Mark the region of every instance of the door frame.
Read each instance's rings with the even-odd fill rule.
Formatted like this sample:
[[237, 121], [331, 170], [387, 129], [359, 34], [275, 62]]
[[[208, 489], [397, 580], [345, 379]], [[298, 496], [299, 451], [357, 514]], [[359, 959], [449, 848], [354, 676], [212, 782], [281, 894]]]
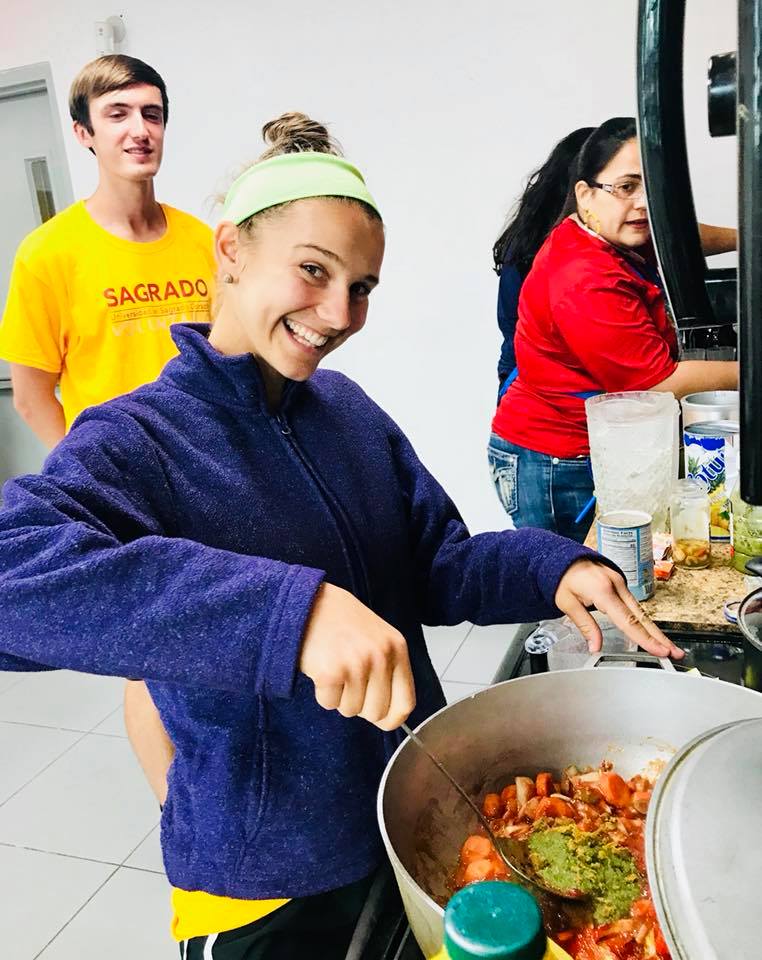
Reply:
[[[0, 70], [0, 110], [3, 101], [27, 95], [46, 93], [53, 141], [51, 141], [52, 155], [49, 159], [49, 174], [57, 212], [72, 204], [74, 200], [72, 184], [67, 161], [61, 122], [58, 112], [51, 68], [49, 62], [40, 62], [18, 67]], [[0, 374], [0, 392], [8, 392], [11, 388], [11, 382]]]
[[49, 62], [40, 62], [17, 67], [0, 70], [0, 103], [5, 100], [31, 94], [46, 93], [52, 133], [52, 148], [53, 154], [50, 158], [49, 173], [57, 212], [74, 202], [74, 196], [64, 142], [61, 121], [58, 111], [51, 67]]

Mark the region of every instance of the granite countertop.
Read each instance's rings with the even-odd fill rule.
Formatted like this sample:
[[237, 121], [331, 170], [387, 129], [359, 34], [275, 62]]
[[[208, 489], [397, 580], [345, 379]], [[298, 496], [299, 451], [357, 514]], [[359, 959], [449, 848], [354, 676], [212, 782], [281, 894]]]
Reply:
[[[723, 606], [727, 600], [744, 598], [746, 591], [743, 575], [730, 565], [730, 544], [713, 541], [710, 565], [706, 569], [692, 570], [675, 567], [670, 581], [656, 581], [655, 595], [650, 599], [641, 603], [642, 607], [661, 628], [676, 631], [698, 631], [738, 635], [740, 631], [736, 625], [728, 622], [723, 615]], [[595, 550], [595, 531], [594, 526], [585, 542]]]

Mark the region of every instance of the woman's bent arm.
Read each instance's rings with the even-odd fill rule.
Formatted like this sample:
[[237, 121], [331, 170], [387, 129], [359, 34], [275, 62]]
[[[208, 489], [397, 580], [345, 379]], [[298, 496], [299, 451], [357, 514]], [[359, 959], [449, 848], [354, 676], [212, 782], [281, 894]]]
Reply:
[[716, 361], [688, 360], [678, 363], [673, 373], [664, 380], [650, 388], [652, 391], [671, 392], [679, 399], [691, 393], [714, 390], [734, 390], [738, 388], [738, 363], [734, 361]]
[[733, 228], [723, 227], [704, 224], [699, 224], [699, 228], [702, 250], [705, 256], [710, 256], [735, 251], [737, 247], [737, 230]]

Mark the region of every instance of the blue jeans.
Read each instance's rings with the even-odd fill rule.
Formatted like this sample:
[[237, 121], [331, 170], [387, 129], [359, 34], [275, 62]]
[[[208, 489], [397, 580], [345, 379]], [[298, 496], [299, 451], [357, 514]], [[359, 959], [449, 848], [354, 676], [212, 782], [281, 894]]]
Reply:
[[593, 481], [588, 458], [561, 459], [520, 447], [492, 434], [488, 447], [488, 460], [492, 479], [498, 496], [506, 512], [511, 516], [516, 527], [536, 527], [552, 531], [583, 543], [591, 524], [593, 515], [592, 509], [578, 524], [575, 520], [593, 495]]

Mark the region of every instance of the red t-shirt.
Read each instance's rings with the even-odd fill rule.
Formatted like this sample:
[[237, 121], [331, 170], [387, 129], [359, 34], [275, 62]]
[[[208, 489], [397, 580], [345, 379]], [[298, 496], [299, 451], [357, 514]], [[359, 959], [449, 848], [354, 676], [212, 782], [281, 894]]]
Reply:
[[676, 368], [678, 352], [676, 331], [666, 309], [664, 294], [658, 285], [639, 275], [636, 266], [622, 252], [567, 218], [552, 231], [537, 255], [521, 289], [515, 344], [518, 375], [503, 396], [492, 423], [493, 432], [507, 441], [535, 451], [564, 459], [589, 454], [584, 396], [596, 393], [648, 389], [671, 375]]

